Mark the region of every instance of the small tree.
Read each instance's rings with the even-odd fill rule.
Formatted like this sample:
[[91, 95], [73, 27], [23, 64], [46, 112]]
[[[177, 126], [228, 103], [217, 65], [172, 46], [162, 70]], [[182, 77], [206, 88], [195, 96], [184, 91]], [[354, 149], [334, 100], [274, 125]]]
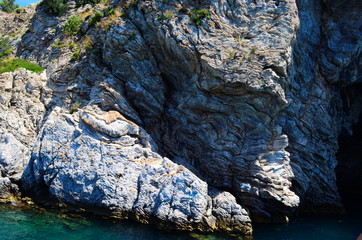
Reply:
[[14, 10], [20, 6], [18, 4], [14, 4], [15, 0], [1, 0], [0, 3], [0, 9], [3, 11], [7, 12], [11, 12], [16, 11]]
[[93, 5], [100, 2], [102, 0], [75, 0], [76, 4], [78, 7], [86, 4], [90, 4]]
[[76, 15], [72, 15], [65, 23], [64, 26], [65, 34], [68, 35], [76, 35], [80, 29], [81, 25], [82, 25], [82, 21], [80, 17]]
[[67, 1], [63, 0], [43, 0], [42, 3], [42, 5], [44, 5], [47, 12], [52, 15], [59, 16], [63, 15], [67, 12], [68, 8], [67, 4], [64, 3]]

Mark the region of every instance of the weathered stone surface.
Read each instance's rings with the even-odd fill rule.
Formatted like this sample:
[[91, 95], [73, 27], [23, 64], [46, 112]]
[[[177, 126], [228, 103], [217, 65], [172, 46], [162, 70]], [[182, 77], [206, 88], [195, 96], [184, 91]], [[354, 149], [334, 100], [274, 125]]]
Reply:
[[35, 13], [35, 3], [26, 7], [22, 8], [17, 11], [13, 13], [9, 13], [2, 11], [0, 13], [0, 39], [9, 38], [11, 44], [16, 48], [16, 46], [20, 41], [22, 36], [29, 28], [31, 24], [31, 20]]
[[[201, 180], [187, 169], [157, 154], [157, 148], [150, 137], [144, 130], [114, 111], [106, 112], [88, 107], [79, 113], [67, 114], [57, 107], [52, 111], [47, 120], [32, 151], [31, 159], [22, 179], [25, 189], [30, 190], [35, 186], [37, 190], [36, 194], [44, 194], [47, 190], [51, 197], [59, 201], [81, 207], [102, 209], [107, 213], [125, 218], [132, 217], [142, 222], [152, 223], [162, 227], [166, 226], [174, 228], [191, 230], [198, 229], [207, 231], [220, 230], [239, 231], [245, 233], [251, 233], [250, 219], [247, 212], [231, 197], [231, 202], [228, 198], [218, 197], [215, 204], [208, 194], [208, 188], [207, 183]], [[229, 220], [219, 217], [220, 207], [229, 205], [233, 208], [224, 210], [232, 219], [229, 228], [218, 226]], [[214, 204], [217, 215], [213, 216]]]
[[43, 122], [43, 118], [46, 112], [43, 102], [52, 93], [45, 88], [46, 78], [44, 74], [38, 74], [32, 73], [24, 69], [19, 69], [12, 73], [6, 73], [0, 74], [0, 171], [7, 180], [11, 179], [12, 183], [19, 183], [22, 174], [29, 160], [30, 155], [30, 151], [40, 128]]
[[[244, 1], [228, 2], [212, 1], [198, 6], [186, 1], [181, 6], [187, 9], [206, 8], [211, 12], [211, 19], [203, 19], [201, 26], [196, 26], [188, 14], [177, 12], [179, 6], [173, 2], [165, 3], [140, 1], [138, 7], [129, 12], [131, 21], [137, 27], [159, 64], [165, 85], [172, 90], [168, 95], [167, 107], [158, 126], [158, 131], [151, 132], [164, 151], [173, 157], [181, 158], [198, 169], [200, 174], [214, 187], [231, 188], [244, 205], [248, 206], [253, 214], [269, 217], [273, 214], [279, 214], [299, 206], [299, 197], [290, 190], [293, 174], [290, 164], [289, 153], [285, 151], [288, 141], [280, 126], [275, 124], [275, 120], [287, 106], [284, 86], [288, 83], [287, 69], [291, 61], [291, 46], [295, 40], [298, 21], [296, 5], [292, 2], [282, 2], [278, 5], [274, 1], [254, 3]], [[174, 13], [173, 18], [160, 21], [154, 20], [161, 14], [168, 11]], [[282, 203], [279, 207], [273, 206], [273, 201]], [[158, 100], [160, 95], [153, 91], [154, 97]], [[132, 54], [132, 49], [126, 48], [126, 52]]]
[[[335, 168], [337, 164], [338, 137], [343, 129], [350, 133], [362, 110], [361, 77], [361, 1], [299, 0], [272, 1], [264, 0], [151, 1], [141, 0], [134, 4], [111, 0], [111, 7], [124, 12], [102, 18], [97, 26], [90, 26], [85, 20], [78, 36], [65, 36], [62, 26], [69, 16], [79, 13], [85, 19], [92, 11], [92, 6], [72, 7], [64, 17], [50, 17], [40, 7], [16, 52], [18, 56], [35, 60], [47, 67], [46, 76], [39, 78], [22, 70], [9, 74], [3, 74], [0, 80], [0, 158], [2, 177], [17, 179], [30, 149], [34, 146], [30, 163], [23, 179], [28, 191], [35, 186], [37, 195], [47, 192], [56, 200], [83, 207], [103, 209], [142, 221], [176, 228], [249, 232], [250, 222], [248, 215], [255, 221], [286, 219], [299, 207], [305, 205], [319, 210], [342, 207], [336, 183]], [[192, 20], [192, 13], [206, 8], [210, 16]], [[80, 61], [71, 61], [72, 52], [71, 43], [80, 49]], [[78, 101], [83, 109], [71, 115], [66, 112]], [[44, 125], [45, 105], [49, 116]], [[221, 192], [216, 189], [229, 189], [231, 193]], [[93, 9], [102, 10], [103, 5], [96, 5]], [[90, 44], [93, 51], [85, 50]]]
[[8, 178], [4, 178], [0, 177], [0, 200], [4, 199], [8, 199], [11, 195], [10, 196], [11, 186], [11, 182]]

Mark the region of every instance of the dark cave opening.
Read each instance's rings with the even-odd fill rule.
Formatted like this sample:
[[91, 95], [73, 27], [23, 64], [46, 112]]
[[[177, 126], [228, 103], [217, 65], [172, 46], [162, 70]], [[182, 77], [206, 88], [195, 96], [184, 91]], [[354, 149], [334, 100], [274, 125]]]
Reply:
[[358, 210], [362, 212], [361, 200], [362, 198], [362, 114], [360, 114], [358, 121], [353, 127], [353, 134], [351, 135], [344, 131], [340, 134], [339, 139], [339, 149], [337, 155], [338, 164], [335, 170], [337, 178], [337, 183], [338, 187], [342, 200], [347, 212]]

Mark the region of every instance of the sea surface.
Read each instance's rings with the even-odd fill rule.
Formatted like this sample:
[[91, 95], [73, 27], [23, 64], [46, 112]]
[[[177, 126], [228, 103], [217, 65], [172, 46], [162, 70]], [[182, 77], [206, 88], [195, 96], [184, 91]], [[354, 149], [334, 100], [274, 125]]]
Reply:
[[[102, 218], [98, 216], [90, 215], [82, 215], [40, 208], [22, 208], [7, 204], [0, 204], [0, 240], [119, 240], [186, 240], [190, 239], [203, 240], [213, 240], [244, 239], [241, 237], [222, 235], [206, 235], [176, 231], [162, 231], [149, 226], [130, 221], [116, 221]], [[357, 214], [353, 214], [341, 216], [322, 216], [314, 217], [302, 216], [287, 225], [280, 225], [262, 224], [254, 226], [254, 233], [253, 240], [356, 240], [358, 236], [362, 231], [362, 217]]]

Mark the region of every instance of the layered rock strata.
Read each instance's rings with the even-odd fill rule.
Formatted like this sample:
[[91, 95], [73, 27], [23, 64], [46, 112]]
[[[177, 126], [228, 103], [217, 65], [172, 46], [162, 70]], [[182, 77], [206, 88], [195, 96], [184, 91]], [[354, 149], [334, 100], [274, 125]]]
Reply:
[[[137, 2], [112, 1], [108, 7], [124, 12], [115, 17], [105, 16], [96, 27], [84, 22], [77, 36], [65, 36], [62, 26], [70, 15], [88, 15], [93, 10], [105, 9], [102, 4], [77, 8], [71, 6], [65, 17], [48, 16], [40, 6], [17, 50], [17, 55], [38, 62], [47, 69], [44, 75], [36, 75], [20, 70], [2, 75], [0, 142], [1, 191], [6, 195], [13, 183], [18, 183], [21, 173], [24, 190], [38, 198], [44, 196], [56, 201], [165, 227], [191, 230], [251, 232], [250, 221], [287, 221], [300, 206], [316, 210], [340, 210], [342, 206], [336, 183], [335, 169], [339, 135], [343, 128], [348, 133], [361, 112], [361, 94], [357, 91], [361, 72], [361, 3], [357, 1], [298, 0], [272, 1], [263, 0], [155, 1], [141, 0]], [[80, 49], [79, 61], [72, 61], [72, 45], [92, 47], [93, 51]], [[73, 114], [68, 111], [77, 105], [81, 108]]]
[[208, 193], [208, 185], [187, 169], [157, 154], [157, 147], [150, 137], [144, 130], [115, 111], [104, 112], [100, 110], [86, 108], [79, 112], [72, 115], [65, 113], [59, 108], [55, 108], [49, 116], [33, 148], [29, 164], [23, 176], [25, 189], [31, 190], [40, 196], [47, 194], [58, 201], [73, 205], [78, 207], [93, 208], [124, 218], [131, 217], [145, 223], [151, 223], [164, 227], [188, 230], [198, 230], [211, 231], [216, 229], [227, 231], [239, 231], [245, 234], [251, 234], [250, 219], [245, 209], [241, 207], [230, 193], [224, 192], [213, 192], [212, 199]]

